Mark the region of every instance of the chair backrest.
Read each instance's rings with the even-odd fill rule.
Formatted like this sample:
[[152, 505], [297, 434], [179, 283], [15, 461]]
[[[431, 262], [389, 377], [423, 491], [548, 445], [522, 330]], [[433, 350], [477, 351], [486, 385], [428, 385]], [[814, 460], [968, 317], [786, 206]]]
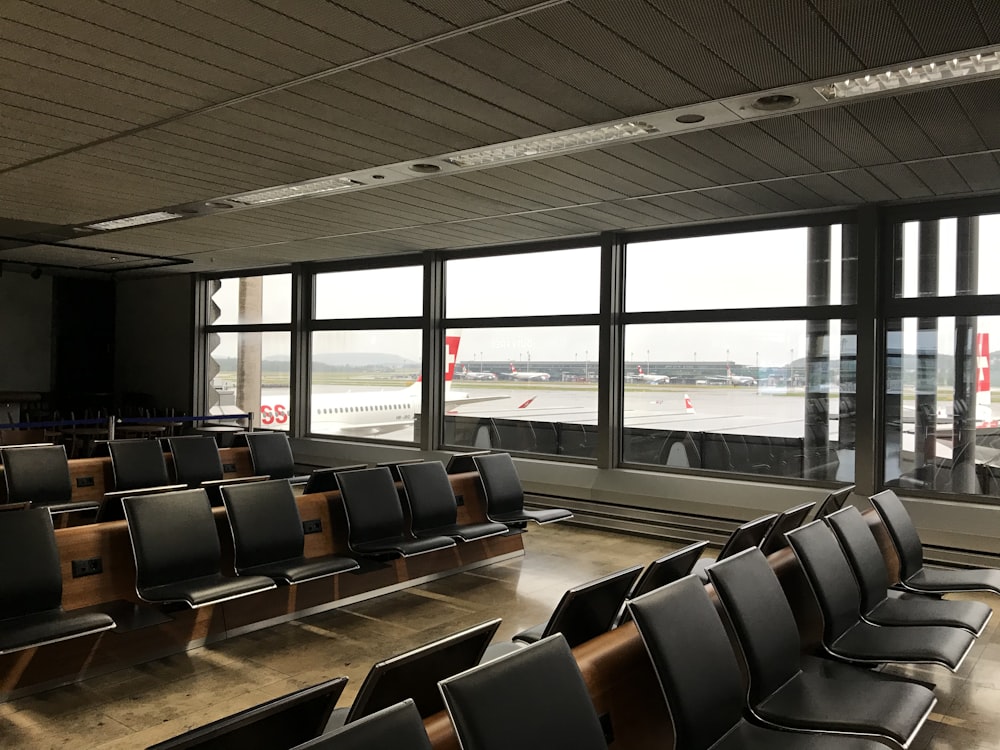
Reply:
[[575, 647], [610, 630], [635, 582], [642, 570], [642, 566], [632, 566], [568, 590], [563, 595], [546, 625], [541, 637], [546, 637], [558, 633], [562, 634], [571, 648]]
[[159, 494], [186, 489], [186, 485], [177, 484], [126, 490], [118, 490], [110, 492], [106, 492], [97, 513], [95, 521], [100, 523], [125, 519], [122, 501], [125, 497], [143, 495]]
[[775, 514], [769, 514], [747, 522], [736, 528], [723, 545], [716, 560], [721, 560], [749, 548], [758, 546], [764, 538], [768, 530], [778, 516]]
[[259, 565], [301, 557], [304, 549], [304, 533], [293, 490], [286, 479], [222, 486], [221, 492], [234, 542], [234, 564], [237, 572]]
[[478, 471], [474, 460], [474, 456], [488, 455], [490, 451], [475, 451], [453, 454], [449, 459], [445, 469], [448, 474], [466, 473]]
[[336, 703], [348, 681], [346, 677], [337, 677], [236, 713], [152, 746], [147, 750], [242, 750], [253, 747], [268, 748], [289, 748], [315, 738], [323, 732]]
[[607, 744], [589, 693], [568, 645], [561, 636], [552, 636], [440, 683], [440, 688], [463, 750], [507, 750], [520, 747], [571, 748], [575, 750], [607, 750]]
[[769, 555], [787, 546], [787, 541], [785, 537], [785, 533], [802, 525], [815, 506], [815, 502], [809, 502], [786, 510], [780, 513], [767, 530], [765, 535], [758, 546], [765, 555]]
[[923, 554], [922, 543], [910, 516], [896, 494], [891, 490], [886, 490], [871, 497], [870, 501], [880, 517], [896, 548], [900, 563], [900, 578], [905, 580], [923, 568]]
[[412, 701], [406, 700], [301, 745], [296, 746], [290, 750], [431, 750], [432, 746], [426, 734], [422, 720]]
[[334, 492], [339, 489], [336, 477], [336, 474], [343, 471], [351, 471], [369, 468], [367, 464], [355, 464], [332, 467], [319, 468], [312, 471], [303, 489], [303, 494]]
[[273, 479], [287, 479], [293, 476], [295, 472], [294, 459], [287, 435], [283, 432], [262, 431], [245, 433], [245, 438], [248, 445], [254, 473], [258, 475], [266, 475]]
[[511, 457], [509, 453], [496, 453], [484, 455], [474, 456], [473, 459], [479, 473], [486, 501], [488, 516], [519, 512], [523, 509], [524, 495], [522, 485]]
[[169, 485], [170, 481], [164, 455], [158, 440], [137, 439], [135, 440], [115, 440], [108, 443], [116, 490], [128, 490]]
[[196, 489], [150, 495], [126, 497], [123, 502], [136, 565], [138, 589], [200, 577], [218, 573], [220, 569], [221, 550], [215, 522], [207, 495], [203, 489]]
[[457, 523], [457, 503], [451, 483], [443, 464], [438, 460], [418, 463], [400, 464], [398, 468], [410, 514], [412, 531], [433, 529]]
[[689, 576], [629, 602], [628, 606], [650, 658], [668, 706], [675, 732], [675, 747], [706, 750], [741, 720], [745, 702], [744, 686], [737, 659], [718, 613], [697, 576]]
[[708, 567], [708, 574], [733, 626], [749, 672], [749, 698], [751, 704], [756, 704], [776, 691], [799, 672], [801, 643], [795, 618], [781, 585], [760, 549], [751, 548]]
[[10, 447], [1, 450], [9, 502], [30, 502], [36, 505], [67, 503], [72, 499], [72, 485], [65, 448], [61, 444], [40, 446]]
[[860, 619], [860, 596], [858, 586], [850, 566], [833, 533], [824, 522], [817, 520], [788, 533], [787, 538], [806, 575], [823, 615], [825, 639], [829, 644]]
[[814, 520], [822, 518], [842, 508], [844, 504], [855, 488], [853, 484], [829, 493], [823, 501], [819, 505], [813, 519]]
[[347, 517], [349, 544], [363, 541], [396, 538], [404, 534], [404, 517], [398, 493], [388, 467], [376, 467], [367, 469], [340, 473], [336, 475]]
[[397, 460], [381, 462], [376, 463], [376, 467], [384, 467], [390, 470], [393, 481], [401, 481], [399, 466], [408, 464], [421, 463], [425, 459], [419, 458], [415, 458], [413, 459]]
[[4, 619], [60, 608], [62, 596], [62, 575], [51, 515], [47, 507], [25, 509], [5, 513], [0, 520], [0, 568], [4, 573], [0, 578], [0, 612]]
[[215, 439], [209, 436], [183, 436], [168, 438], [177, 482], [196, 487], [205, 481], [223, 479], [223, 467]]
[[886, 598], [889, 585], [889, 580], [884, 558], [878, 544], [861, 512], [855, 506], [849, 506], [826, 517], [826, 521], [832, 529], [843, 551], [853, 570], [860, 589], [862, 611], [868, 612]]
[[680, 579], [690, 574], [695, 564], [707, 546], [707, 541], [694, 543], [655, 560], [648, 565], [629, 594], [629, 598], [635, 598]]
[[494, 619], [377, 663], [372, 666], [347, 714], [346, 723], [355, 721], [406, 699], [413, 700], [420, 717], [427, 718], [445, 708], [437, 685], [439, 681], [473, 668], [479, 663], [501, 623], [501, 619]]

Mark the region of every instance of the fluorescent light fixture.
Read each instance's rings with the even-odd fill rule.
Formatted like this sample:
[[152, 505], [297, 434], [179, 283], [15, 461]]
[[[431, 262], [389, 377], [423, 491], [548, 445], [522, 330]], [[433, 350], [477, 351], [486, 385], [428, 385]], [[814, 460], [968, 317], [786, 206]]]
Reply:
[[658, 129], [642, 121], [626, 121], [592, 128], [567, 132], [545, 137], [515, 141], [485, 149], [460, 153], [446, 158], [447, 162], [459, 167], [476, 167], [501, 163], [514, 160], [538, 157], [597, 146], [607, 143], [658, 133]]
[[165, 221], [177, 218], [181, 218], [184, 214], [163, 211], [149, 213], [105, 221], [92, 224], [86, 226], [87, 229], [101, 230], [112, 230], [133, 227]]
[[317, 196], [365, 184], [348, 177], [339, 177], [328, 177], [310, 181], [249, 192], [233, 196], [228, 196], [225, 200], [244, 205], [254, 206], [292, 199]]
[[873, 94], [896, 91], [906, 88], [952, 82], [957, 79], [1000, 72], [1000, 51], [994, 49], [974, 53], [953, 56], [922, 63], [917, 63], [896, 69], [872, 73], [840, 80], [813, 87], [826, 101], [832, 101]]

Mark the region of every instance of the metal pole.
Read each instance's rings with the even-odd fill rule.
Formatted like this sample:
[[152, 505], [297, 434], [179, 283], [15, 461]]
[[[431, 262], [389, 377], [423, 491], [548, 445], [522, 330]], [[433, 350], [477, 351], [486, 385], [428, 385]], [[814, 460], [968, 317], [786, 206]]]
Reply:
[[[978, 348], [977, 343], [977, 316], [955, 316], [955, 360], [953, 411], [952, 491], [978, 495], [975, 457], [977, 416], [976, 412], [977, 400], [976, 381]], [[978, 240], [979, 218], [975, 216], [959, 218], [957, 226], [956, 269], [956, 296], [973, 295], [978, 292]]]

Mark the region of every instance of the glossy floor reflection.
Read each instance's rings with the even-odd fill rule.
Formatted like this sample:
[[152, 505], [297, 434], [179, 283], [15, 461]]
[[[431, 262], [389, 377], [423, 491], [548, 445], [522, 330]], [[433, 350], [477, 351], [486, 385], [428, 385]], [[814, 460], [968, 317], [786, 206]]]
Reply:
[[[496, 638], [504, 640], [519, 631], [546, 620], [562, 593], [569, 587], [634, 564], [643, 565], [677, 546], [664, 542], [561, 525], [531, 528], [525, 538], [525, 556], [191, 651], [0, 705], [0, 748], [140, 748], [241, 709], [334, 676], [347, 675], [351, 680], [339, 705], [349, 703], [373, 662], [493, 617], [504, 618]], [[1000, 640], [998, 622], [991, 622], [956, 676], [941, 669], [912, 668], [912, 674], [938, 682], [938, 708], [913, 746], [917, 750], [976, 750], [1000, 747]]]

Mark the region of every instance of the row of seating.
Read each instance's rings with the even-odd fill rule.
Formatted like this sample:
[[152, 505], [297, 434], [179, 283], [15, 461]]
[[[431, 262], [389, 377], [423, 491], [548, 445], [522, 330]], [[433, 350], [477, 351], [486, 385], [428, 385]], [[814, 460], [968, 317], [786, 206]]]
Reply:
[[[895, 675], [858, 668], [857, 663], [922, 662], [922, 650], [933, 650], [943, 639], [965, 647], [985, 625], [992, 611], [982, 603], [906, 598], [909, 624], [874, 626], [857, 617], [854, 641], [864, 641], [857, 633], [874, 633], [867, 656], [847, 655], [838, 661], [801, 654], [798, 626], [780, 581], [760, 548], [752, 547], [709, 566], [710, 590], [693, 574], [644, 592], [633, 586], [625, 606], [636, 626], [666, 702], [675, 737], [674, 747], [705, 749], [751, 748], [857, 750], [891, 746], [908, 748], [936, 705], [932, 686]], [[510, 748], [607, 748], [609, 728], [600, 719], [567, 638], [558, 632], [475, 667], [499, 621], [493, 621], [376, 665], [365, 680], [354, 706], [341, 712], [348, 721], [329, 720], [326, 733], [299, 746], [305, 748], [431, 747], [424, 727], [433, 723], [428, 713], [444, 708], [464, 750], [498, 750]], [[807, 574], [827, 623], [844, 620], [828, 608], [821, 588], [832, 579], [851, 580], [857, 597], [866, 586], [852, 563], [863, 560], [869, 579], [887, 583], [886, 563], [868, 525], [856, 508], [848, 507], [786, 533], [786, 537]], [[183, 747], [218, 748], [233, 745], [193, 740], [244, 726], [256, 715], [252, 709], [156, 746], [160, 750]], [[703, 543], [675, 553], [678, 570], [693, 567]], [[984, 586], [983, 575], [997, 571], [970, 571], [956, 586]], [[895, 536], [913, 530], [906, 517], [886, 522]], [[890, 494], [878, 497], [878, 504], [894, 513], [899, 500]], [[273, 746], [290, 747], [301, 739]]]

